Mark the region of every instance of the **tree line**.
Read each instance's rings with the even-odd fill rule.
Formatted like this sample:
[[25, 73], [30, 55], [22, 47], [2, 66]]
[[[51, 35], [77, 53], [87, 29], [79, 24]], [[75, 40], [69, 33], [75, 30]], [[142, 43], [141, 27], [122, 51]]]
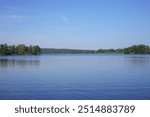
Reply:
[[134, 45], [124, 49], [124, 53], [127, 54], [150, 54], [150, 47], [147, 45], [142, 44], [138, 45]]
[[142, 44], [138, 45], [134, 45], [127, 48], [121, 49], [100, 49], [95, 52], [97, 53], [117, 53], [132, 54], [150, 54], [150, 47], [147, 45]]
[[61, 54], [67, 54], [65, 53], [70, 54], [90, 54], [95, 53], [95, 50], [86, 50], [72, 49], [60, 49], [48, 48], [44, 48], [40, 50], [42, 50], [42, 53], [47, 54], [58, 54], [56, 53]]
[[23, 44], [20, 44], [16, 46], [14, 45], [0, 44], [0, 55], [29, 55], [37, 55], [42, 53], [43, 54], [64, 54], [62, 53], [67, 54], [65, 53], [74, 54], [91, 54], [98, 53], [96, 54], [101, 53], [116, 53], [133, 54], [150, 54], [150, 47], [147, 45], [142, 44], [138, 45], [134, 45], [127, 48], [121, 49], [106, 49], [90, 50], [86, 50], [70, 49], [61, 49], [47, 48], [43, 48], [41, 49], [38, 45], [34, 46], [33, 45], [27, 46]]
[[141, 44], [139, 45], [134, 45], [127, 48], [119, 49], [106, 49], [90, 50], [85, 50], [69, 49], [58, 49], [48, 48], [44, 48], [42, 49], [42, 53], [51, 54], [63, 53], [78, 54], [82, 54], [82, 53], [86, 54], [90, 53], [88, 54], [98, 53], [96, 54], [101, 53], [117, 53], [132, 54], [150, 54], [150, 47], [147, 45]]
[[98, 53], [124, 53], [124, 49], [99, 49], [95, 52]]
[[16, 46], [14, 45], [0, 44], [0, 55], [4, 56], [7, 55], [36, 55], [41, 54], [41, 48], [37, 45], [33, 46], [35, 45], [26, 46], [25, 44], [20, 44]]

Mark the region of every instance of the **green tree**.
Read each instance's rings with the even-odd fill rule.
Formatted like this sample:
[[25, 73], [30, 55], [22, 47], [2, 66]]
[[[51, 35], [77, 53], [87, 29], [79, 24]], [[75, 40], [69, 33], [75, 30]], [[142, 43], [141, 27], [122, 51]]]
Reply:
[[16, 53], [16, 49], [15, 45], [11, 45], [13, 46], [8, 46], [9, 54], [10, 55], [15, 55]]
[[35, 53], [36, 55], [41, 54], [41, 49], [37, 44], [35, 47]]
[[8, 45], [6, 44], [1, 44], [0, 47], [0, 55], [8, 55], [9, 54]]
[[29, 50], [32, 55], [36, 55], [41, 54], [41, 48], [40, 47], [36, 45], [37, 46], [31, 46], [30, 45]]
[[37, 46], [31, 46], [33, 45], [29, 46], [29, 47], [23, 44], [19, 44], [18, 46], [13, 45], [9, 45], [9, 46], [6, 44], [0, 44], [0, 55], [4, 56], [5, 55], [28, 55], [26, 54], [31, 55], [36, 55], [41, 54], [41, 48], [40, 47], [36, 45]]
[[26, 53], [26, 46], [23, 44], [19, 44], [16, 48], [18, 56], [19, 55], [25, 55]]
[[134, 45], [130, 47], [124, 49], [124, 53], [127, 54], [149, 54], [150, 53], [150, 49], [149, 46], [142, 44], [138, 45]]

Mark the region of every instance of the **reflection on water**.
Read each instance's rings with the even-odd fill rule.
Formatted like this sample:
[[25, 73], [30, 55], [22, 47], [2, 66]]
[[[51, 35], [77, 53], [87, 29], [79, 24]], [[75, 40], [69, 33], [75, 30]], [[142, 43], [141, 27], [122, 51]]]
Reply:
[[60, 54], [62, 55], [52, 55], [30, 56], [12, 56], [0, 57], [0, 99], [36, 99], [34, 100], [41, 99], [62, 99], [77, 99], [88, 99], [119, 99], [150, 99], [150, 55], [140, 55], [102, 54], [88, 54], [84, 55], [64, 54], [66, 55]]
[[17, 67], [15, 66], [20, 67], [33, 66], [39, 66], [40, 64], [40, 60], [32, 60], [18, 59], [0, 59], [0, 68], [4, 68]]
[[146, 66], [150, 64], [150, 57], [148, 56], [127, 56], [129, 57], [125, 57], [126, 63], [130, 64], [128, 65], [133, 65], [135, 67], [139, 66], [140, 67]]

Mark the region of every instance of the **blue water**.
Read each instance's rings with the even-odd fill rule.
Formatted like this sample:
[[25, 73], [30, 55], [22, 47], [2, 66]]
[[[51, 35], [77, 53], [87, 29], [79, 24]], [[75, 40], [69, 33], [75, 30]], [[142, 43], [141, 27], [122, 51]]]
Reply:
[[56, 99], [68, 100], [72, 99], [89, 100], [93, 99], [99, 100], [108, 99], [113, 100], [120, 99], [118, 100], [127, 99], [140, 99], [144, 100], [146, 99], [150, 100], [150, 55], [134, 55], [112, 54], [76, 54], [60, 54], [56, 55], [52, 55], [30, 56], [10, 56], [0, 57], [0, 99], [22, 99], [26, 100], [31, 99], [42, 100], [58, 100]]

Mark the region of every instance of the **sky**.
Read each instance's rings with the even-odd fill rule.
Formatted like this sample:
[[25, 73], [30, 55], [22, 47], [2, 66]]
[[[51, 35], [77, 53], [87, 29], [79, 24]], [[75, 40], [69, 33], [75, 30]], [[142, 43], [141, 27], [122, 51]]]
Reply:
[[150, 0], [0, 0], [0, 43], [14, 44], [16, 45], [22, 43], [28, 45], [38, 45], [43, 48], [59, 48], [82, 49], [93, 49], [106, 48], [104, 49], [113, 48], [122, 48], [130, 46], [134, 44], [143, 44], [150, 45]]

